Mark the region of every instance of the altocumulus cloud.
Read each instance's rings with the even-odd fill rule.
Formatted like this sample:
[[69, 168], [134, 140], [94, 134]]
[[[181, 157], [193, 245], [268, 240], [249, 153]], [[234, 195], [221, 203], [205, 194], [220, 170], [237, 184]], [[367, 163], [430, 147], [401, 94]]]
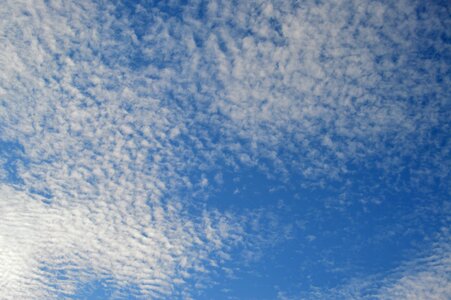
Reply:
[[[236, 234], [240, 231], [227, 216], [204, 211], [190, 218], [175, 192], [178, 187], [191, 185], [185, 177], [187, 169], [198, 163], [200, 159], [182, 142], [173, 141], [187, 121], [181, 110], [161, 102], [171, 82], [164, 70], [158, 71], [159, 80], [136, 76], [121, 62], [108, 61], [108, 55], [124, 55], [134, 46], [115, 36], [116, 28], [127, 28], [126, 20], [116, 20], [108, 9], [103, 14], [96, 4], [85, 2], [80, 4], [57, 2], [12, 2], [3, 5], [2, 14], [2, 139], [18, 141], [24, 150], [17, 157], [17, 173], [21, 180], [13, 182], [3, 181], [1, 189], [1, 298], [40, 299], [75, 293], [79, 283], [110, 277], [118, 286], [135, 284], [142, 295], [155, 298], [174, 293], [174, 285], [181, 284], [194, 273], [203, 271], [214, 251], [219, 258], [227, 242], [240, 239]], [[54, 270], [62, 270], [70, 280], [62, 280]]]
[[[195, 1], [187, 3], [128, 4], [124, 1], [5, 1], [0, 9], [0, 140], [14, 155], [0, 153], [0, 162], [4, 167], [0, 174], [0, 297], [7, 299], [42, 299], [74, 295], [83, 283], [108, 278], [118, 289], [136, 286], [136, 295], [146, 298], [191, 297], [193, 280], [207, 276], [207, 269], [228, 260], [233, 249], [249, 241], [248, 221], [256, 212], [235, 213], [208, 208], [192, 197], [210, 184], [204, 175], [226, 166], [253, 166], [269, 176], [294, 177], [303, 188], [322, 187], [339, 182], [339, 195], [347, 195], [351, 185], [363, 196], [380, 184], [386, 189], [409, 191], [420, 185], [427, 192], [438, 188], [446, 202], [449, 198], [449, 154], [450, 87], [449, 4], [432, 3], [426, 8], [418, 1], [238, 1]], [[441, 236], [425, 259], [413, 260], [421, 267], [402, 266], [372, 289], [381, 298], [407, 297], [414, 290], [425, 294], [424, 285], [436, 284], [436, 298], [449, 296], [449, 241]], [[369, 170], [378, 174], [363, 186], [355, 177]], [[364, 285], [353, 285], [363, 298]]]

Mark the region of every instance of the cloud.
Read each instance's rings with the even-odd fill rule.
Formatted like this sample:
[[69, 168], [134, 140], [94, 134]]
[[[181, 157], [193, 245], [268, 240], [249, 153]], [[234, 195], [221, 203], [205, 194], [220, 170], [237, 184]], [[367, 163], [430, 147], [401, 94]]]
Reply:
[[[6, 155], [0, 154], [1, 165], [12, 164], [14, 168], [0, 171], [0, 253], [3, 298], [55, 298], [58, 290], [72, 295], [82, 282], [112, 277], [118, 287], [136, 284], [142, 293], [154, 297], [173, 295], [190, 278], [206, 272], [206, 267], [226, 261], [230, 248], [246, 240], [245, 225], [255, 212], [245, 216], [205, 209], [193, 196], [214, 181], [205, 174], [221, 168], [258, 167], [269, 176], [277, 174], [293, 178], [305, 188], [332, 186], [334, 180], [343, 183], [341, 191], [357, 185], [363, 195], [384, 183], [391, 189], [433, 189], [437, 183], [441, 192], [449, 193], [449, 144], [446, 139], [449, 127], [449, 46], [444, 37], [449, 27], [446, 7], [437, 3], [423, 8], [419, 2], [406, 1], [365, 3], [358, 1], [339, 1], [323, 3], [297, 3], [289, 1], [245, 1], [237, 4], [227, 1], [211, 1], [206, 5], [161, 3], [151, 7], [139, 4], [54, 1], [6, 1], [0, 11], [0, 141], [17, 145], [20, 153], [14, 161]], [[358, 176], [368, 170], [376, 171], [368, 184], [360, 186]], [[56, 270], [70, 274], [75, 271], [81, 282], [59, 279]], [[410, 282], [409, 277], [389, 290], [398, 293]]]
[[384, 281], [384, 285], [378, 290], [377, 294], [380, 299], [395, 299], [399, 298], [410, 299], [446, 299], [451, 297], [451, 286], [449, 276], [451, 269], [451, 251], [448, 230], [444, 228], [443, 235], [438, 241], [434, 242], [429, 253], [406, 263], [400, 267], [392, 274], [387, 277]]
[[[0, 59], [2, 67], [2, 140], [15, 142], [22, 146], [26, 163], [17, 173], [23, 184], [1, 185], [0, 246], [1, 250], [2, 298], [53, 298], [59, 295], [73, 295], [85, 282], [110, 278], [118, 288], [134, 284], [138, 289], [137, 293], [155, 298], [177, 294], [176, 288], [198, 273], [204, 273], [215, 252], [217, 264], [225, 259], [223, 253], [230, 243], [239, 242], [240, 225], [229, 217], [195, 207], [191, 198], [182, 203], [178, 188], [191, 184], [185, 180], [188, 170], [200, 161], [180, 137], [187, 121], [177, 108], [168, 106], [164, 89], [170, 82], [163, 79], [155, 84], [144, 76], [135, 75], [119, 62], [108, 61], [113, 54], [125, 55], [132, 46], [123, 41], [123, 36], [114, 36], [113, 31], [124, 25], [106, 12], [101, 14], [99, 5], [87, 1], [76, 4], [55, 1], [47, 3], [8, 2], [2, 9], [2, 54]], [[164, 70], [158, 75], [164, 77]]]
[[[402, 164], [416, 174], [426, 164], [433, 164], [437, 168], [433, 176], [446, 177], [449, 173], [439, 171], [438, 165], [447, 159], [431, 154], [439, 151], [427, 137], [431, 131], [443, 125], [448, 117], [443, 99], [449, 99], [449, 90], [442, 85], [440, 77], [447, 68], [447, 44], [431, 32], [446, 32], [445, 26], [433, 20], [444, 13], [445, 8], [434, 4], [424, 12], [423, 19], [415, 15], [415, 9], [420, 4], [409, 2], [361, 3], [361, 1], [347, 1], [296, 4], [281, 1], [274, 5], [268, 2], [242, 4], [239, 10], [244, 18], [227, 13], [233, 9], [218, 9], [218, 15], [207, 25], [233, 23], [231, 27], [217, 26], [207, 33], [205, 55], [215, 62], [215, 78], [223, 88], [219, 97], [212, 105], [232, 120], [225, 125], [248, 142], [250, 151], [258, 157], [269, 157], [292, 171], [301, 173], [306, 181], [318, 181], [319, 176], [337, 178], [347, 173], [350, 165], [358, 165], [368, 168], [388, 169], [392, 172]], [[403, 161], [402, 156], [420, 161], [421, 167], [417, 168]], [[433, 58], [426, 54], [425, 44], [433, 45]], [[431, 148], [421, 153], [412, 145], [427, 145]]]
[[414, 256], [400, 264], [401, 265], [386, 273], [375, 274], [365, 277], [354, 278], [349, 280], [347, 284], [327, 290], [318, 289], [314, 292], [301, 296], [310, 299], [322, 299], [332, 297], [336, 299], [444, 299], [448, 299], [451, 294], [451, 287], [449, 279], [449, 273], [451, 268], [450, 257], [451, 253], [449, 245], [449, 237], [448, 230], [444, 229], [433, 243], [430, 248], [419, 250]]
[[[31, 199], [29, 194], [2, 185], [1, 218], [1, 242], [2, 250], [0, 255], [2, 280], [2, 298], [51, 298], [58, 294], [73, 294], [81, 283], [96, 279], [112, 279], [116, 286], [125, 288], [129, 283], [134, 283], [143, 295], [158, 297], [175, 293], [173, 285], [182, 283], [204, 269], [204, 265], [208, 265], [210, 252], [220, 256], [228, 240], [233, 240], [236, 231], [225, 216], [216, 216], [206, 213], [198, 223], [186, 215], [173, 205], [163, 206], [133, 206], [126, 202], [114, 203], [97, 200], [90, 204], [73, 202], [69, 205], [49, 205], [37, 197]], [[58, 269], [64, 272], [63, 278], [59, 277]]]

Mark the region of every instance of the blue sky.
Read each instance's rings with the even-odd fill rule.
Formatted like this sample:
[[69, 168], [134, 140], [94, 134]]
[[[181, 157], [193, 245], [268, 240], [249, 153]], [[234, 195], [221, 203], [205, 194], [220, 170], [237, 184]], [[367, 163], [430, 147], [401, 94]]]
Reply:
[[5, 1], [0, 8], [0, 299], [451, 299], [450, 179], [451, 72], [451, 22], [449, 1], [264, 1], [67, 1], [63, 0]]

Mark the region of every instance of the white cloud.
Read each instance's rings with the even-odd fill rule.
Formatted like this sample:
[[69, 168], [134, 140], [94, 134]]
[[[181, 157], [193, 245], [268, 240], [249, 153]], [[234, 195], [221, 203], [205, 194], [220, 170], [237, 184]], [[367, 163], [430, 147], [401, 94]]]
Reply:
[[451, 269], [451, 255], [448, 230], [445, 228], [431, 246], [426, 249], [418, 249], [414, 255], [408, 258], [397, 267], [384, 273], [374, 274], [370, 276], [360, 276], [347, 280], [347, 283], [340, 286], [328, 289], [320, 288], [313, 288], [312, 291], [300, 294], [281, 293], [289, 299], [327, 299], [331, 298], [338, 299], [385, 299], [389, 300], [396, 299], [432, 299], [441, 300], [448, 299], [451, 295], [451, 286], [449, 276]]
[[[94, 279], [111, 278], [118, 287], [127, 287], [127, 283], [133, 282], [144, 295], [153, 294], [168, 295], [174, 293], [174, 285], [183, 282], [204, 269], [203, 265], [208, 264], [209, 254], [213, 251], [220, 254], [228, 240], [233, 239], [235, 229], [230, 226], [230, 221], [224, 217], [204, 213], [202, 223], [197, 223], [173, 205], [151, 207], [123, 201], [105, 202], [98, 199], [89, 204], [73, 202], [65, 205], [56, 204], [48, 205], [38, 198], [32, 198], [26, 193], [2, 185], [0, 240], [2, 250], [0, 255], [2, 280], [2, 297], [6, 299], [51, 298], [55, 296], [55, 292], [74, 293], [78, 284]], [[51, 270], [63, 269], [71, 280], [58, 279]]]
[[[24, 147], [24, 166], [18, 168], [18, 174], [24, 181], [21, 186], [1, 185], [0, 251], [1, 268], [2, 298], [46, 298], [54, 296], [56, 290], [73, 291], [78, 283], [57, 280], [53, 288], [46, 280], [50, 275], [43, 267], [77, 271], [82, 281], [112, 275], [117, 285], [133, 283], [150, 295], [169, 295], [195, 270], [202, 273], [213, 252], [226, 259], [229, 246], [242, 240], [242, 230], [233, 216], [198, 209], [192, 199], [181, 200], [180, 187], [191, 191], [212, 181], [197, 174], [214, 169], [222, 162], [233, 167], [241, 164], [262, 166], [262, 159], [270, 160], [269, 173], [300, 173], [307, 184], [316, 185], [319, 177], [337, 180], [347, 173], [348, 163], [381, 169], [397, 174], [406, 156], [415, 162], [406, 166], [411, 171], [412, 182], [433, 176], [445, 184], [449, 177], [449, 145], [441, 145], [442, 132], [434, 136], [431, 132], [447, 120], [448, 66], [444, 58], [433, 61], [419, 56], [424, 43], [431, 42], [439, 53], [447, 52], [447, 44], [432, 36], [420, 36], [418, 30], [446, 32], [447, 26], [434, 20], [433, 16], [443, 14], [443, 8], [432, 5], [431, 15], [421, 19], [414, 18], [412, 2], [366, 4], [359, 1], [342, 1], [296, 5], [287, 1], [270, 3], [241, 1], [235, 8], [229, 1], [211, 1], [206, 10], [207, 20], [199, 19], [191, 6], [186, 6], [179, 17], [171, 17], [155, 8], [137, 7], [135, 16], [118, 15], [115, 4], [97, 4], [90, 1], [5, 1], [0, 12], [0, 140], [16, 141]], [[198, 215], [186, 213], [193, 205]], [[40, 198], [37, 194], [48, 194], [49, 199]]]
[[380, 299], [429, 299], [442, 300], [451, 298], [451, 284], [450, 280], [451, 264], [451, 253], [449, 237], [449, 233], [446, 229], [443, 236], [439, 242], [434, 243], [431, 251], [426, 256], [418, 258], [408, 262], [400, 267], [391, 275], [386, 278], [382, 287], [378, 289], [377, 296]]
[[[432, 36], [419, 37], [416, 28], [444, 32], [445, 28], [432, 20], [434, 14], [441, 14], [443, 7], [433, 6], [429, 17], [421, 21], [412, 13], [416, 3], [409, 2], [372, 4], [359, 1], [346, 1], [300, 4], [293, 8], [289, 2], [280, 1], [273, 9], [265, 9], [262, 4], [241, 3], [238, 10], [248, 17], [243, 19], [228, 13], [233, 9], [222, 9], [223, 13], [205, 24], [207, 28], [215, 26], [213, 30], [205, 34], [208, 45], [204, 50], [204, 56], [213, 61], [216, 82], [222, 89], [212, 105], [232, 120], [222, 125], [249, 143], [247, 150], [257, 157], [273, 157], [272, 152], [283, 149], [287, 157], [279, 157], [283, 166], [314, 181], [321, 176], [331, 176], [335, 178], [346, 173], [346, 164], [354, 163], [371, 168], [385, 168], [393, 172], [400, 164], [400, 157], [418, 157], [418, 149], [411, 146], [418, 143], [431, 145], [422, 135], [447, 119], [440, 101], [449, 98], [449, 91], [433, 78], [448, 68], [443, 56], [435, 61], [424, 60], [417, 54], [423, 47], [421, 40], [432, 43], [442, 55], [446, 52], [446, 44]], [[322, 147], [324, 135], [336, 141], [333, 148], [328, 142]], [[435, 168], [447, 158], [440, 156], [433, 159]], [[420, 104], [424, 97], [429, 97], [428, 103]], [[434, 175], [444, 178], [447, 172]], [[410, 166], [415, 174], [421, 170]], [[436, 94], [430, 94], [432, 83]], [[227, 21], [235, 26], [230, 28], [226, 26]], [[434, 118], [425, 117], [433, 112]], [[428, 159], [421, 167], [432, 162]], [[199, 72], [212, 72], [209, 68]], [[431, 151], [425, 155], [432, 159]]]
[[[1, 298], [54, 298], [59, 293], [74, 293], [79, 285], [92, 280], [111, 278], [119, 288], [134, 283], [143, 295], [158, 297], [176, 293], [176, 286], [205, 269], [213, 252], [219, 256], [230, 241], [237, 241], [240, 226], [230, 218], [203, 211], [201, 221], [185, 212], [191, 205], [189, 200], [183, 205], [175, 191], [184, 184], [184, 175], [198, 160], [183, 143], [178, 147], [171, 145], [171, 139], [177, 139], [181, 131], [177, 125], [187, 121], [163, 101], [165, 86], [170, 82], [163, 79], [156, 83], [133, 73], [119, 63], [113, 66], [101, 62], [101, 56], [113, 55], [109, 51], [125, 54], [128, 46], [110, 36], [114, 26], [126, 25], [110, 16], [108, 11], [102, 14], [97, 6], [86, 1], [80, 4], [32, 2], [8, 2], [2, 8], [2, 88], [6, 91], [2, 96], [2, 139], [19, 141], [24, 147], [27, 164], [18, 174], [24, 181], [19, 190], [2, 184], [0, 195], [0, 235], [2, 287]], [[80, 280], [61, 280], [55, 272], [61, 269]], [[40, 198], [36, 193], [49, 195], [49, 199]], [[148, 87], [157, 89], [155, 94]]]

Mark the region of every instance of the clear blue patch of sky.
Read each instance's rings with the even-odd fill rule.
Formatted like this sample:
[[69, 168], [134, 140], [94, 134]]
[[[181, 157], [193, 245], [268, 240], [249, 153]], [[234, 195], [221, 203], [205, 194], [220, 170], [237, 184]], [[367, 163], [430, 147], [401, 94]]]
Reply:
[[6, 172], [6, 182], [12, 184], [22, 184], [23, 182], [18, 170], [19, 164], [23, 164], [25, 166], [28, 162], [24, 154], [24, 148], [19, 142], [15, 141], [0, 141], [0, 161], [2, 169]]

